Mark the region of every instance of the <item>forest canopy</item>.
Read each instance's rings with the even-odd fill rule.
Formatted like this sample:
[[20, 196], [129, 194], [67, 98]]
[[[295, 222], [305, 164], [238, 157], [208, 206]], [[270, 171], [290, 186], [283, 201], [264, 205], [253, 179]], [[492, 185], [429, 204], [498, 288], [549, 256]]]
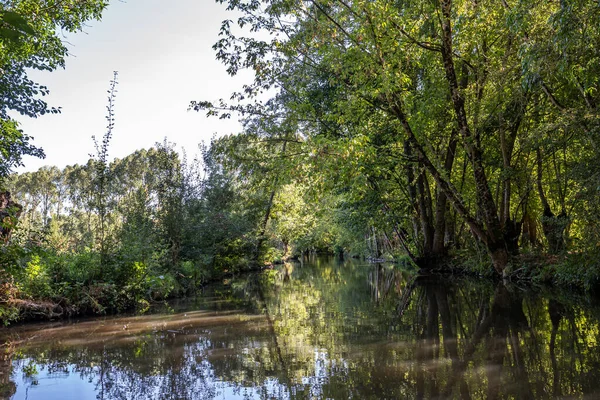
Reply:
[[[598, 250], [599, 130], [599, 3], [588, 1], [542, 3], [531, 1], [345, 1], [341, 0], [285, 1], [221, 1], [242, 15], [236, 21], [224, 20], [215, 51], [231, 75], [242, 69], [253, 69], [256, 79], [228, 101], [193, 101], [191, 107], [224, 117], [235, 111], [245, 116], [246, 128], [241, 137], [230, 139], [229, 152], [243, 165], [249, 165], [235, 151], [262, 148], [274, 164], [280, 155], [288, 159], [285, 168], [276, 167], [274, 185], [281, 186], [286, 179], [310, 179], [336, 194], [350, 210], [369, 216], [365, 222], [386, 237], [394, 237], [414, 262], [426, 267], [450, 253], [468, 247], [485, 249], [497, 274], [504, 274], [522, 248], [543, 248], [549, 254]], [[274, 94], [264, 101], [265, 93]]]

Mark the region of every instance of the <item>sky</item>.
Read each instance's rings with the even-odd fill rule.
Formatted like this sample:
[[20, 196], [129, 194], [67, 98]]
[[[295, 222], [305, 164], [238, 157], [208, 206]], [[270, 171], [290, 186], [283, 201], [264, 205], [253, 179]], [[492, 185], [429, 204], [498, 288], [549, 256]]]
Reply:
[[222, 19], [234, 19], [235, 15], [225, 10], [225, 6], [212, 0], [111, 0], [100, 21], [91, 21], [85, 31], [65, 36], [71, 55], [66, 61], [66, 68], [50, 72], [31, 71], [30, 75], [35, 81], [48, 87], [50, 94], [44, 98], [51, 106], [60, 106], [62, 110], [61, 114], [40, 116], [36, 119], [16, 116], [24, 132], [35, 138], [33, 144], [44, 149], [47, 158], [24, 157], [25, 167], [18, 168], [18, 172], [37, 170], [44, 165], [64, 166], [85, 163], [94, 150], [92, 134], [101, 139], [106, 130], [107, 91], [114, 71], [120, 72], [115, 105], [115, 126], [109, 150], [109, 158], [122, 158], [138, 149], [150, 147], [166, 138], [177, 145], [178, 150], [184, 149], [190, 159], [196, 154], [200, 141], [209, 141], [212, 136], [239, 132], [241, 126], [237, 120], [220, 120], [214, 117], [208, 118], [203, 112], [187, 111], [190, 101], [228, 99], [231, 93], [250, 81], [251, 74], [231, 78], [225, 71], [225, 66], [216, 60], [212, 46], [217, 40]]

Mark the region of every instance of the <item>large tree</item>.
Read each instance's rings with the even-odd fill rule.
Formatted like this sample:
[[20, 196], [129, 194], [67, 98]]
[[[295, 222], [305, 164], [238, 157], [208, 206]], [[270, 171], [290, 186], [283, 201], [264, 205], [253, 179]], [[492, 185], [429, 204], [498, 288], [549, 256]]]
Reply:
[[[268, 119], [278, 115], [295, 116], [300, 137], [312, 146], [320, 164], [331, 154], [328, 171], [335, 171], [347, 188], [378, 193], [372, 204], [403, 224], [396, 231], [421, 263], [444, 254], [456, 232], [456, 221], [465, 225], [477, 243], [487, 249], [496, 273], [503, 274], [512, 254], [517, 251], [521, 224], [530, 219], [540, 201], [548, 218], [554, 218], [546, 210], [566, 195], [568, 157], [557, 150], [575, 151], [574, 139], [587, 130], [593, 145], [592, 133], [597, 126], [598, 80], [594, 78], [598, 30], [585, 15], [598, 13], [598, 4], [582, 2], [572, 6], [531, 2], [448, 0], [438, 2], [313, 0], [305, 2], [281, 0], [220, 1], [243, 15], [236, 22], [224, 21], [215, 49], [231, 75], [246, 67], [255, 71], [255, 81], [231, 97], [237, 104], [192, 103], [195, 108], [228, 113], [233, 110]], [[540, 149], [543, 158], [539, 176], [539, 198], [534, 198], [535, 154]], [[542, 171], [551, 169], [561, 183], [548, 185], [555, 194], [548, 201], [548, 188]], [[547, 140], [538, 140], [550, 133], [549, 115], [558, 122], [553, 128], [559, 135]], [[265, 91], [278, 94], [267, 103], [261, 102]], [[246, 27], [269, 35], [243, 34]]]

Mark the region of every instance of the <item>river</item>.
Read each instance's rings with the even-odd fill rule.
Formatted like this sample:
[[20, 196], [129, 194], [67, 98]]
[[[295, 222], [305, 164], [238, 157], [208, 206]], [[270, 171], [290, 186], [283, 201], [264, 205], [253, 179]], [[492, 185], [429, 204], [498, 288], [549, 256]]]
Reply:
[[454, 278], [425, 277], [417, 278], [396, 266], [313, 258], [310, 262], [285, 264], [258, 274], [248, 274], [206, 287], [202, 294], [192, 299], [174, 301], [157, 308], [154, 313], [23, 325], [0, 330], [0, 343], [4, 343], [0, 365], [0, 398], [15, 399], [326, 399], [506, 399], [600, 398], [600, 302], [567, 291], [531, 290], [518, 286]]

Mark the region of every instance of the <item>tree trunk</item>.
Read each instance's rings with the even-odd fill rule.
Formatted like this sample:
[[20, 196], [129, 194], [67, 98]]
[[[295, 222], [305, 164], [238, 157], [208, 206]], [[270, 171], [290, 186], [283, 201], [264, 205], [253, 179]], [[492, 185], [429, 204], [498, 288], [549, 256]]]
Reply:
[[[273, 189], [270, 194], [270, 196], [265, 210], [265, 214], [261, 225], [258, 237], [257, 244], [253, 260], [254, 264], [258, 264], [262, 251], [262, 247], [266, 239], [265, 237], [267, 226], [270, 216], [276, 191], [277, 190]], [[276, 178], [274, 187], [276, 186], [277, 180]]]
[[[414, 171], [414, 165], [409, 162], [405, 167], [407, 182], [408, 191], [410, 202], [413, 206], [413, 211], [411, 219], [413, 229], [413, 233], [415, 240], [418, 240], [420, 230], [419, 226], [418, 215], [417, 196], [417, 192], [415, 184]], [[409, 159], [413, 157], [413, 153], [409, 139], [404, 142], [404, 155]]]
[[427, 258], [431, 255], [433, 247], [433, 228], [431, 223], [430, 214], [428, 211], [431, 207], [426, 203], [430, 202], [426, 194], [424, 172], [421, 172], [417, 180], [418, 208], [418, 212], [421, 225], [422, 239], [421, 257]]
[[[256, 249], [253, 258], [253, 262], [257, 265], [260, 258], [262, 250], [262, 247], [266, 239], [265, 235], [269, 219], [271, 214], [274, 198], [278, 187], [279, 177], [275, 176], [273, 183], [273, 187], [265, 210], [265, 214], [261, 225], [258, 237]], [[284, 156], [286, 152], [287, 145], [288, 141], [284, 140], [282, 146], [281, 155]]]
[[[432, 176], [440, 189], [444, 192], [457, 213], [465, 222], [471, 230], [472, 234], [486, 245], [492, 259], [494, 269], [501, 275], [508, 262], [508, 254], [504, 240], [500, 230], [497, 218], [496, 223], [498, 227], [497, 231], [492, 231], [497, 236], [491, 236], [480, 222], [470, 214], [463, 201], [460, 195], [450, 182], [445, 179], [428, 157], [425, 151], [416, 138], [399, 102], [395, 102], [392, 106], [393, 111], [401, 123], [407, 135], [411, 147], [417, 151], [420, 160], [422, 164]], [[494, 206], [494, 213], [496, 209], [492, 199], [491, 201]]]
[[[444, 191], [437, 187], [437, 194], [435, 216], [435, 224], [433, 242], [433, 251], [434, 255], [439, 256], [445, 255], [447, 250], [445, 244], [446, 233], [447, 231], [446, 227], [448, 224], [446, 220], [447, 206], [447, 197]], [[454, 161], [456, 149], [458, 141], [455, 130], [453, 130], [450, 139], [445, 158], [444, 168], [447, 174], [450, 175]]]
[[479, 134], [472, 135], [465, 110], [465, 102], [458, 84], [454, 64], [452, 47], [451, 14], [452, 0], [445, 0], [440, 3], [442, 11], [442, 41], [441, 54], [455, 112], [458, 128], [462, 137], [464, 146], [473, 168], [478, 210], [482, 215], [485, 228], [486, 244], [491, 257], [493, 265], [498, 274], [502, 274], [509, 260], [507, 248], [498, 217], [497, 208], [490, 189], [484, 166]]
[[545, 195], [542, 182], [543, 178], [543, 170], [541, 150], [538, 147], [537, 152], [537, 183], [538, 191], [543, 208], [543, 214], [541, 220], [543, 233], [547, 240], [549, 253], [553, 254], [557, 254], [563, 251], [565, 247], [563, 233], [568, 221], [568, 218], [564, 209], [557, 217], [552, 211], [548, 201]]

